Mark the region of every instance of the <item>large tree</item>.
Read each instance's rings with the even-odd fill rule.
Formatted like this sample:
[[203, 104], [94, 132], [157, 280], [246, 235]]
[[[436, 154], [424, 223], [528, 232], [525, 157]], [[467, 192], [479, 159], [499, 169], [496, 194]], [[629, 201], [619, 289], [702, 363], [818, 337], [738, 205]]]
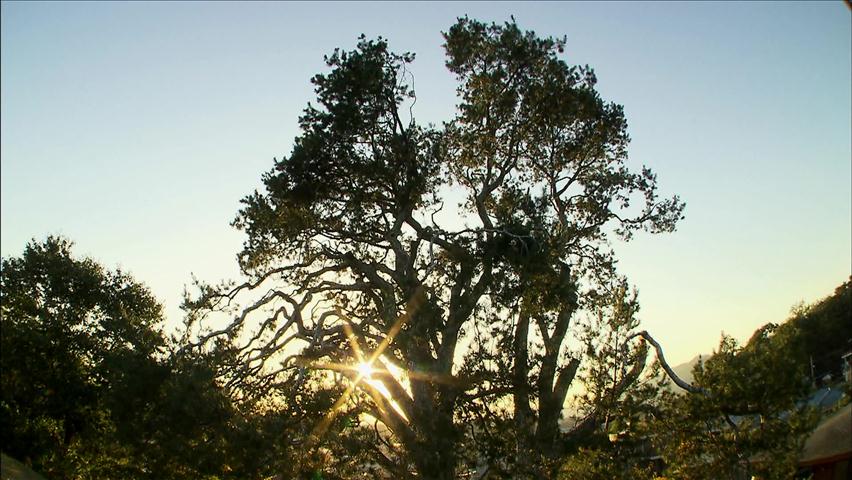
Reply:
[[[499, 415], [487, 406], [506, 407], [517, 439], [516, 450], [558, 454], [562, 435], [559, 424], [567, 394], [586, 354], [568, 348], [569, 340], [580, 337], [573, 321], [580, 310], [593, 311], [611, 298], [622, 310], [613, 314], [624, 325], [633, 321], [615, 274], [610, 238], [629, 239], [635, 231], [672, 232], [684, 206], [677, 197], [658, 199], [654, 174], [645, 167], [637, 173], [627, 168], [627, 123], [620, 105], [604, 101], [595, 90], [596, 78], [591, 68], [570, 66], [560, 58], [565, 41], [539, 37], [512, 24], [489, 25], [463, 17], [444, 34], [447, 66], [459, 81], [457, 115], [440, 127], [418, 125], [413, 115], [414, 94], [409, 67], [414, 55], [391, 53], [385, 40], [360, 40], [354, 51], [336, 51], [326, 59], [330, 72], [314, 76], [318, 104], [309, 104], [300, 120], [301, 132], [290, 155], [278, 161], [263, 178], [265, 190], [246, 197], [234, 224], [248, 235], [238, 261], [248, 280], [239, 286], [202, 287], [202, 295], [187, 303], [189, 328], [216, 309], [234, 313], [231, 322], [201, 330], [194, 346], [215, 342], [233, 349], [234, 362], [220, 372], [233, 392], [245, 400], [279, 390], [282, 402], [297, 402], [300, 388], [322, 389], [328, 383], [311, 369], [334, 368], [358, 387], [346, 390], [354, 400], [339, 403], [335, 411], [358, 408], [381, 421], [376, 460], [392, 472], [416, 470], [421, 478], [454, 479], [459, 461], [458, 449], [466, 434], [459, 420], [476, 404], [483, 415]], [[378, 370], [370, 382], [353, 365], [366, 362]], [[619, 351], [641, 363], [639, 347], [622, 345]], [[581, 430], [596, 424], [602, 418], [592, 410]], [[235, 308], [234, 300], [254, 296], [247, 307]], [[332, 424], [331, 414], [314, 436]]]

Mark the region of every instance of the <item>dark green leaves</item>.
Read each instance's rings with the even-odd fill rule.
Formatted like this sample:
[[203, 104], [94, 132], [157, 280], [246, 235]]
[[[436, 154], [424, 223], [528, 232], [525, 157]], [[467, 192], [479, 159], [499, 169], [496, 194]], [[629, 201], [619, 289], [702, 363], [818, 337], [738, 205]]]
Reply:
[[114, 430], [105, 401], [126, 375], [143, 371], [154, 362], [154, 356], [163, 352], [164, 338], [156, 328], [161, 320], [161, 307], [147, 289], [120, 271], [107, 271], [90, 259], [77, 260], [70, 255], [71, 243], [63, 238], [50, 237], [42, 243], [31, 242], [22, 257], [3, 259], [0, 274], [0, 305], [2, 332], [2, 434], [4, 449], [18, 458], [29, 459], [45, 473], [62, 476], [71, 471], [99, 476], [98, 468], [112, 468], [126, 460], [128, 450], [107, 440]]

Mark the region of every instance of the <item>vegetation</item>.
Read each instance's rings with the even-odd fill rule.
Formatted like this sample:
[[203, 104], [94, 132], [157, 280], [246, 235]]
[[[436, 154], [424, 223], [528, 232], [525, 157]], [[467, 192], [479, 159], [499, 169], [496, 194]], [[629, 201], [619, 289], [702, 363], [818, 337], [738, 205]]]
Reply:
[[[649, 467], [656, 467], [666, 478], [717, 479], [759, 478], [768, 480], [793, 478], [797, 472], [797, 462], [804, 440], [820, 419], [820, 412], [811, 408], [804, 402], [821, 375], [812, 376], [810, 358], [825, 358], [819, 352], [834, 352], [820, 367], [833, 372], [840, 364], [840, 357], [852, 340], [852, 309], [850, 303], [850, 281], [836, 288], [834, 294], [811, 305], [798, 305], [789, 320], [779, 325], [769, 323], [757, 330], [746, 344], [741, 346], [732, 338], [723, 336], [718, 349], [706, 362], [695, 365], [693, 384], [685, 384], [686, 392], [673, 393], [668, 389], [658, 389], [651, 398], [646, 397], [632, 411], [640, 415], [618, 413], [619, 428], [610, 430], [619, 434], [616, 442], [610, 443], [589, 437], [588, 448], [566, 457], [562, 470], [562, 477], [575, 479], [612, 478], [647, 478]], [[656, 465], [650, 460], [657, 455], [661, 456]]]
[[744, 347], [740, 347], [731, 337], [723, 337], [718, 350], [707, 362], [696, 366], [694, 386], [700, 389], [699, 393], [685, 395], [665, 394], [651, 428], [654, 442], [665, 460], [667, 474], [675, 478], [730, 478], [788, 479], [796, 475], [797, 459], [806, 435], [815, 427], [819, 414], [801, 403], [811, 389], [805, 363], [799, 361], [792, 353], [791, 343], [794, 339], [771, 324], [758, 330]]
[[790, 355], [794, 356], [798, 363], [811, 363], [813, 379], [818, 381], [827, 374], [836, 379], [841, 375], [840, 366], [837, 358], [852, 349], [852, 287], [852, 277], [835, 289], [834, 293], [821, 300], [810, 305], [798, 305], [794, 308], [790, 319], [778, 327], [782, 334], [793, 338]]
[[103, 438], [116, 434], [117, 427], [104, 411], [111, 394], [125, 383], [122, 375], [136, 369], [145, 376], [147, 368], [157, 366], [154, 358], [164, 345], [163, 339], [153, 328], [161, 319], [161, 309], [148, 291], [121, 272], [107, 272], [90, 260], [75, 260], [70, 257], [70, 242], [52, 237], [40, 244], [31, 243], [21, 258], [4, 259], [0, 273], [0, 293], [2, 300], [2, 400], [0, 406], [3, 445], [9, 454], [29, 461], [48, 476], [63, 478], [75, 472], [82, 477], [97, 477], [125, 466], [129, 451]]
[[169, 343], [158, 328], [162, 309], [148, 290], [121, 271], [108, 271], [90, 259], [74, 259], [69, 240], [53, 237], [29, 244], [21, 257], [3, 259], [0, 274], [0, 328], [2, 332], [2, 386], [0, 390], [0, 432], [4, 453], [25, 462], [49, 478], [228, 478], [230, 472], [239, 469], [238, 478], [260, 477], [271, 440], [262, 437], [261, 418], [248, 420], [239, 414], [221, 388], [214, 384], [215, 366], [222, 362], [212, 354], [201, 356], [170, 356]]

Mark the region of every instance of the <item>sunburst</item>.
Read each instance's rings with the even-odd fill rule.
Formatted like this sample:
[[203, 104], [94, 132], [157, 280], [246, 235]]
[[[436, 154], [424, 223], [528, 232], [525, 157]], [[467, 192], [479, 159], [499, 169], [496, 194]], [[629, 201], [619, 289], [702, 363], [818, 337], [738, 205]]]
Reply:
[[346, 389], [325, 416], [313, 430], [309, 437], [309, 443], [314, 443], [319, 441], [355, 390], [359, 387], [371, 396], [384, 422], [389, 423], [388, 413], [385, 405], [389, 405], [399, 416], [407, 422], [408, 420], [402, 408], [394, 398], [381, 380], [374, 377], [393, 376], [392, 369], [398, 373], [411, 373], [402, 370], [394, 365], [390, 368], [376, 368], [377, 363], [387, 367], [393, 365], [384, 358], [383, 353], [390, 345], [403, 326], [410, 318], [418, 308], [422, 300], [422, 293], [418, 292], [408, 303], [406, 310], [399, 317], [383, 339], [372, 352], [365, 356], [358, 340], [347, 317], [341, 312], [337, 311], [339, 318], [344, 320], [343, 327], [352, 352], [355, 358], [355, 362], [350, 364], [338, 363], [313, 362], [308, 365], [312, 368], [337, 371], [349, 374], [350, 382]]

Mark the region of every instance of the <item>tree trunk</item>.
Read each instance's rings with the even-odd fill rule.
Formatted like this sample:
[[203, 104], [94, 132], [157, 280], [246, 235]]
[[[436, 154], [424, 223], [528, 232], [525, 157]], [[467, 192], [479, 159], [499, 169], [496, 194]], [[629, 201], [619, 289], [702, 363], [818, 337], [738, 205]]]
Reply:
[[436, 423], [443, 424], [445, 428], [438, 427], [424, 436], [421, 440], [412, 452], [415, 465], [419, 478], [426, 480], [452, 480], [456, 478], [456, 463], [457, 459], [455, 453], [456, 443], [452, 434], [453, 427], [451, 419], [448, 423], [446, 419], [437, 419]]
[[457, 459], [456, 452], [458, 433], [453, 420], [453, 406], [441, 400], [439, 393], [442, 386], [424, 378], [412, 382], [412, 387], [415, 397], [414, 409], [411, 423], [416, 429], [414, 441], [409, 443], [406, 447], [412, 456], [419, 478], [433, 480], [445, 480], [454, 479]]

